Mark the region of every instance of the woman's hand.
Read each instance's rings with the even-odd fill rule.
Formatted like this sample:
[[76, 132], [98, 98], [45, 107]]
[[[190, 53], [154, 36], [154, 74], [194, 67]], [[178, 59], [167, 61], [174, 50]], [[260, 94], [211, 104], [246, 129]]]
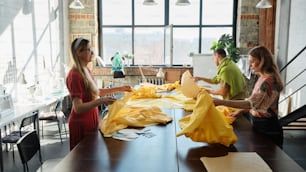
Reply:
[[213, 98], [213, 104], [214, 102], [215, 106], [224, 105], [224, 101], [220, 99], [216, 98]]
[[200, 78], [198, 77], [192, 77], [193, 81], [196, 82], [200, 80]]
[[228, 115], [232, 117], [236, 117], [240, 115], [241, 115], [241, 110], [236, 110], [238, 111], [235, 111], [229, 114], [231, 115]]
[[245, 113], [249, 112], [249, 110], [247, 109], [241, 109], [237, 110], [231, 113], [230, 116], [235, 117], [236, 117]]
[[100, 104], [104, 104], [108, 105], [113, 104], [116, 100], [116, 98], [109, 96], [103, 96], [105, 97], [101, 97], [100, 100]]
[[131, 92], [132, 90], [133, 89], [129, 86], [122, 86], [121, 88], [120, 86], [120, 91], [127, 92]]

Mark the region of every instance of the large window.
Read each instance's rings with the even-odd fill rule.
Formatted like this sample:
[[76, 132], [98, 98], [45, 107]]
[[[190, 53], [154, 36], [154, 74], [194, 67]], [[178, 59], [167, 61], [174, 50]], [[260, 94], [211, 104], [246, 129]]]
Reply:
[[233, 30], [235, 21], [233, 21], [235, 12], [234, 4], [236, 0], [191, 0], [191, 5], [185, 6], [179, 6], [175, 5], [177, 0], [154, 0], [159, 4], [151, 6], [142, 5], [144, 0], [101, 0], [99, 5], [99, 9], [100, 43], [100, 50], [101, 56], [107, 64], [111, 64], [110, 58], [118, 51], [122, 54], [134, 54], [134, 58], [131, 65], [191, 65], [191, 58], [187, 55], [191, 52], [198, 53], [212, 53], [210, 49], [213, 41], [217, 41], [220, 36], [225, 33], [233, 35]]

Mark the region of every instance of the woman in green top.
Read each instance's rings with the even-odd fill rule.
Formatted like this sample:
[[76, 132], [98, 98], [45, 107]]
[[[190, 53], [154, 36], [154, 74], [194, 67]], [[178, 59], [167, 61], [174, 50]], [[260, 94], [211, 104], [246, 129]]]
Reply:
[[210, 94], [217, 95], [219, 95], [223, 97], [223, 99], [230, 100], [237, 100], [246, 98], [248, 96], [246, 87], [246, 83], [244, 77], [242, 73], [235, 63], [228, 58], [226, 58], [226, 53], [224, 49], [216, 49], [214, 52], [214, 61], [217, 66], [217, 74], [216, 76], [212, 78], [198, 77], [194, 77], [194, 80], [197, 81], [201, 80], [211, 84], [220, 84], [220, 88], [216, 90], [207, 90]]

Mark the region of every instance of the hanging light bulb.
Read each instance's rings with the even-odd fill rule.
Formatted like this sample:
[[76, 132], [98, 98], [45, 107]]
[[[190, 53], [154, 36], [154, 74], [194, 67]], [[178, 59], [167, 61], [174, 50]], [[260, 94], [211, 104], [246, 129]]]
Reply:
[[176, 5], [181, 6], [183, 6], [190, 5], [190, 1], [188, 0], [177, 0]]
[[157, 3], [153, 0], [144, 0], [143, 5], [157, 5]]
[[73, 1], [69, 6], [69, 8], [76, 9], [83, 9], [84, 7], [82, 3], [78, 0], [73, 0]]
[[256, 8], [271, 8], [272, 6], [272, 4], [268, 1], [270, 0], [260, 0], [260, 1], [256, 6]]

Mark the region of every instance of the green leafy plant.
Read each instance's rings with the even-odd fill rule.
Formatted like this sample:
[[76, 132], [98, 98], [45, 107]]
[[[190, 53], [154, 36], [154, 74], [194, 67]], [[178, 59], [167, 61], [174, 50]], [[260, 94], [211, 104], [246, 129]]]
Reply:
[[229, 57], [232, 60], [236, 63], [237, 63], [240, 57], [240, 49], [235, 46], [235, 43], [231, 35], [229, 34], [223, 34], [219, 39], [217, 42], [213, 42], [213, 44], [211, 48], [210, 49], [214, 51], [215, 50], [219, 48], [222, 48], [226, 50]]

